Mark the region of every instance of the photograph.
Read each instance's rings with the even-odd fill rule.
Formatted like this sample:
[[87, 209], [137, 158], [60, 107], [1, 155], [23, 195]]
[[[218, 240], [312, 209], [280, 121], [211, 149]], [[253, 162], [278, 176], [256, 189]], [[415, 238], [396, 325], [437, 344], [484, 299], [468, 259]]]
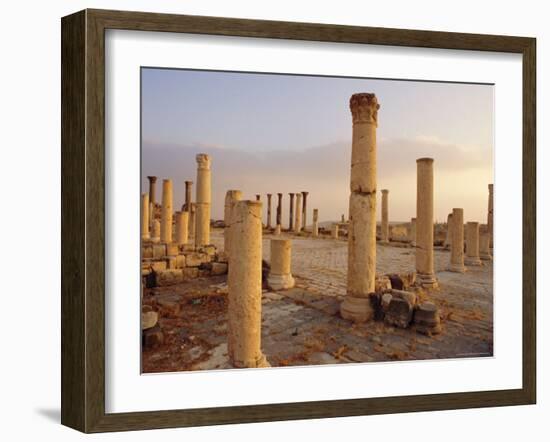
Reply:
[[141, 290], [141, 373], [375, 363], [493, 357], [493, 266], [494, 84], [426, 81], [411, 79], [340, 77], [302, 74], [181, 69], [143, 66], [140, 73], [141, 166], [141, 219]]

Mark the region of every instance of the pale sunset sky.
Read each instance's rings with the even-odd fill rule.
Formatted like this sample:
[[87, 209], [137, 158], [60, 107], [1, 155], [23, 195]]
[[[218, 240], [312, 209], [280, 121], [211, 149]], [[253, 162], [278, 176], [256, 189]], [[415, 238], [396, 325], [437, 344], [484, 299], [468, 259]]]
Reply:
[[[274, 194], [272, 211], [274, 217], [277, 191], [283, 193], [283, 227], [288, 222], [288, 192], [308, 191], [308, 224], [311, 223], [311, 210], [318, 207], [320, 222], [339, 220], [341, 213], [347, 215], [348, 209], [352, 124], [348, 99], [356, 92], [375, 92], [381, 107], [378, 116], [378, 190], [388, 188], [390, 222], [407, 221], [416, 216], [416, 158], [434, 157], [434, 204], [436, 221], [444, 221], [454, 206], [464, 208], [465, 221], [487, 222], [488, 184], [493, 182], [493, 85], [486, 85], [265, 74], [219, 72], [142, 68], [142, 190], [148, 191], [147, 175], [159, 176], [157, 200], [161, 200], [162, 178], [171, 178], [174, 183], [175, 208], [179, 210], [184, 198], [184, 180], [192, 180], [196, 184], [196, 154], [203, 152], [212, 156], [212, 219], [223, 219], [224, 193], [229, 189], [242, 189], [244, 198], [252, 199], [260, 193], [265, 204], [267, 192]], [[382, 193], [378, 192], [378, 220]]]

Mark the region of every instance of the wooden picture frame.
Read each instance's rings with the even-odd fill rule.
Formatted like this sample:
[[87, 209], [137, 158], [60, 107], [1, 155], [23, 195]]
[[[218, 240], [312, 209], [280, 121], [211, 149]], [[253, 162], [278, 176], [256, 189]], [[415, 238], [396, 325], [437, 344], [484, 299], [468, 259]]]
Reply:
[[[536, 42], [534, 38], [300, 23], [99, 10], [84, 10], [62, 19], [62, 362], [62, 424], [86, 432], [97, 432], [317, 418], [528, 404], [536, 403], [536, 76]], [[105, 29], [116, 29], [349, 43], [514, 53], [522, 54], [523, 74], [523, 384], [519, 389], [276, 404], [107, 414], [105, 408], [105, 143]]]

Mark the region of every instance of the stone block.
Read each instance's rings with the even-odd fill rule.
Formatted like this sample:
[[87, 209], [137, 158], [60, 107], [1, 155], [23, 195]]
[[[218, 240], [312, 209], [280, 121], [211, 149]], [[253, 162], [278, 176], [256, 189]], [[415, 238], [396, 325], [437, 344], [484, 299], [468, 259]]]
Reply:
[[199, 267], [201, 264], [210, 262], [210, 256], [204, 253], [196, 252], [186, 253], [186, 267]]
[[168, 269], [170, 270], [165, 270], [157, 272], [156, 278], [156, 282], [159, 287], [172, 285], [180, 283], [183, 281], [183, 269]]
[[167, 269], [174, 270], [172, 269], [177, 269], [177, 261], [176, 256], [168, 256], [166, 259], [167, 265]]
[[222, 275], [227, 273], [228, 271], [228, 264], [226, 263], [217, 262], [213, 262], [211, 272], [212, 270], [212, 275]]
[[155, 259], [159, 259], [164, 257], [165, 255], [166, 257], [166, 245], [164, 244], [154, 244], [152, 247], [153, 258]]
[[395, 290], [391, 290], [392, 297], [400, 298], [406, 300], [410, 305], [413, 308], [417, 305], [418, 301], [418, 297], [416, 293], [414, 292], [405, 291], [401, 290]]
[[387, 312], [390, 303], [392, 299], [392, 294], [390, 293], [384, 293], [381, 298], [381, 307], [384, 313]]
[[146, 330], [152, 328], [157, 324], [158, 320], [158, 313], [154, 311], [149, 311], [143, 312], [143, 310], [142, 309], [141, 320], [141, 324], [142, 330]]
[[392, 289], [391, 279], [387, 276], [377, 276], [375, 279], [375, 292], [378, 293], [382, 293], [384, 292]]
[[416, 279], [416, 272], [406, 272], [408, 273], [392, 274], [387, 275], [391, 282], [391, 288], [398, 290], [407, 290], [415, 283]]
[[169, 256], [175, 256], [179, 254], [179, 249], [178, 244], [174, 243], [168, 243], [170, 244], [166, 244], [166, 255]]
[[167, 264], [166, 260], [158, 260], [150, 262], [150, 267], [153, 271], [157, 273], [167, 270]]
[[435, 304], [431, 302], [423, 302], [417, 308], [414, 315], [414, 323], [416, 327], [416, 331], [428, 335], [437, 334], [441, 332], [441, 326], [439, 310]]
[[213, 245], [206, 245], [201, 247], [200, 246], [199, 252], [206, 254], [211, 257], [215, 255], [217, 251], [215, 246]]
[[185, 267], [186, 266], [185, 261], [185, 255], [180, 254], [175, 257], [176, 261], [176, 267], [177, 269], [181, 269]]
[[148, 245], [146, 246], [142, 246], [142, 259], [153, 258], [153, 251], [154, 247], [152, 245]]
[[181, 298], [176, 295], [163, 295], [156, 298], [156, 304], [162, 317], [176, 317], [180, 314], [181, 310]]
[[384, 319], [387, 324], [395, 326], [401, 328], [407, 328], [410, 324], [413, 318], [413, 314], [414, 310], [410, 303], [406, 300], [401, 298], [396, 297], [392, 295], [392, 297], [385, 315]]
[[152, 349], [160, 347], [164, 342], [164, 336], [162, 331], [158, 325], [157, 325], [152, 328], [143, 331], [142, 336], [143, 346], [148, 349]]
[[199, 272], [198, 267], [186, 267], [182, 269], [181, 270], [183, 274], [183, 279], [185, 280], [197, 278]]

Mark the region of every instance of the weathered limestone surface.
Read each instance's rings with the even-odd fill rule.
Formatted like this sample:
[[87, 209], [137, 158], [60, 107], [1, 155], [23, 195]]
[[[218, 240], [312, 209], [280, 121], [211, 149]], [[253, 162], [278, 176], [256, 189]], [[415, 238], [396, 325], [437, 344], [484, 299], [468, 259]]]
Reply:
[[307, 222], [307, 197], [309, 192], [305, 191], [302, 191], [302, 230], [304, 231], [306, 230]]
[[159, 221], [158, 220], [154, 220], [153, 222], [153, 226], [151, 240], [154, 242], [158, 242], [160, 241], [160, 237], [161, 225]]
[[409, 229], [409, 240], [410, 244], [414, 247], [416, 246], [416, 218], [411, 218]]
[[225, 197], [224, 212], [224, 222], [225, 226], [224, 231], [224, 251], [227, 257], [230, 257], [231, 239], [232, 211], [236, 203], [242, 199], [242, 192], [239, 190], [228, 190]]
[[436, 305], [431, 302], [423, 302], [418, 307], [414, 315], [414, 322], [416, 329], [416, 331], [427, 335], [438, 334], [442, 331], [439, 311]]
[[453, 220], [452, 214], [448, 214], [447, 221], [447, 226], [446, 235], [444, 243], [444, 247], [445, 249], [449, 249], [451, 244], [452, 238], [451, 234], [452, 226], [451, 228], [452, 218]]
[[300, 193], [296, 193], [296, 208], [295, 215], [294, 232], [298, 234], [301, 230], [302, 226], [301, 222], [302, 208], [301, 203], [302, 199], [302, 195]]
[[479, 255], [479, 222], [468, 222], [466, 225], [466, 253], [465, 264], [469, 266], [478, 266], [482, 265]]
[[162, 242], [168, 243], [172, 242], [172, 234], [173, 212], [173, 185], [171, 179], [163, 179], [162, 200], [161, 227], [160, 238]]
[[331, 226], [331, 237], [334, 239], [338, 239], [339, 237], [339, 224], [337, 223], [333, 223]]
[[141, 235], [142, 239], [150, 239], [149, 222], [149, 195], [145, 192], [141, 197]]
[[149, 184], [149, 200], [151, 204], [155, 205], [156, 201], [156, 185], [157, 177], [155, 176], [148, 176]]
[[267, 228], [271, 228], [272, 212], [271, 214], [272, 202], [272, 194], [267, 194]]
[[176, 212], [176, 244], [180, 245], [184, 245], [188, 243], [188, 230], [189, 212], [185, 211]]
[[384, 189], [381, 190], [382, 196], [382, 202], [381, 207], [382, 207], [381, 230], [381, 241], [386, 243], [389, 242], [389, 225], [388, 202], [388, 198], [389, 190]]
[[350, 105], [353, 122], [352, 147], [349, 211], [348, 248], [348, 266], [346, 295], [340, 309], [342, 317], [356, 321], [362, 322], [372, 319], [374, 312], [369, 297], [370, 293], [374, 292], [376, 272], [376, 186], [377, 182], [376, 163], [376, 134], [379, 106], [376, 96], [370, 93], [362, 93], [351, 96]]
[[279, 224], [277, 224], [275, 228], [274, 234], [278, 236], [281, 235], [281, 225]]
[[235, 204], [233, 212], [232, 240], [234, 245], [231, 249], [228, 283], [228, 350], [229, 358], [233, 366], [239, 368], [262, 367], [269, 366], [261, 350], [261, 320], [262, 268], [262, 228], [261, 217], [262, 203], [255, 201], [240, 201]]
[[209, 155], [205, 154], [196, 154], [197, 168], [197, 184], [196, 195], [195, 238], [195, 246], [201, 246], [210, 244], [210, 234], [211, 190], [211, 159]]
[[313, 220], [312, 231], [313, 237], [318, 237], [319, 230], [318, 221], [318, 209], [313, 209]]
[[416, 263], [417, 277], [421, 285], [426, 288], [436, 288], [438, 285], [434, 270], [434, 254], [433, 250], [434, 238], [433, 215], [433, 158], [421, 158], [417, 160], [417, 215], [416, 238]]
[[289, 193], [289, 199], [290, 197], [289, 206], [289, 228], [288, 226], [289, 231], [293, 231], [295, 227], [294, 210], [294, 200], [295, 194], [293, 193]]
[[451, 250], [450, 255], [450, 260], [449, 271], [462, 273], [465, 271], [464, 262], [464, 233], [463, 208], [454, 208], [452, 214], [452, 221], [450, 225], [451, 234], [450, 245]]
[[480, 226], [479, 241], [479, 252], [481, 260], [492, 260], [490, 249], [490, 235], [487, 224], [483, 226]]
[[270, 247], [270, 270], [267, 281], [269, 288], [273, 290], [284, 290], [294, 287], [295, 282], [291, 272], [291, 240], [285, 239], [272, 239]]
[[276, 211], [276, 225], [281, 225], [282, 217], [282, 198], [283, 194], [281, 193], [279, 193], [277, 194], [278, 198], [278, 203]]

